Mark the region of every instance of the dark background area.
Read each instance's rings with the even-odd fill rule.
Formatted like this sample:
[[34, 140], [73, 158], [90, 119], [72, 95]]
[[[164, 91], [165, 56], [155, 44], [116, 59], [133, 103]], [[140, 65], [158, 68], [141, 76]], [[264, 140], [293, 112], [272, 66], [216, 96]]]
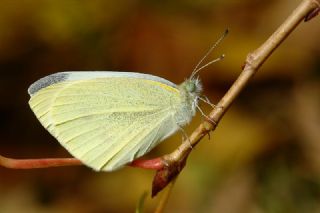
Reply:
[[[192, 1], [120, 0], [69, 1], [0, 0], [0, 154], [8, 157], [27, 158], [68, 157], [70, 156], [41, 125], [29, 109], [27, 87], [41, 77], [60, 71], [83, 70], [117, 70], [142, 72], [160, 76], [178, 84], [188, 77], [199, 60], [227, 27], [231, 32], [209, 58], [214, 58], [226, 53], [225, 59], [200, 72], [200, 76], [203, 81], [205, 94], [214, 104], [219, 100], [239, 74], [247, 54], [259, 46], [282, 22], [298, 4], [299, 0], [264, 1], [250, 0], [236, 1], [210, 0]], [[270, 58], [229, 110], [210, 139], [205, 138], [190, 156], [185, 169], [178, 178], [167, 208], [168, 212], [253, 212], [319, 212], [320, 184], [320, 86], [319, 82], [320, 72], [319, 17], [300, 26]], [[150, 191], [154, 172], [127, 167], [112, 173], [97, 173], [83, 166], [34, 170], [11, 170], [0, 167], [0, 212], [10, 213], [23, 212], [80, 212], [133, 212], [139, 199], [145, 191]], [[148, 157], [159, 156], [174, 150], [181, 142], [181, 134], [176, 134], [151, 152]], [[201, 121], [199, 114], [186, 129], [189, 134]], [[150, 212], [159, 200], [147, 198], [146, 209]], [[203, 110], [209, 113], [210, 107], [203, 105]]]

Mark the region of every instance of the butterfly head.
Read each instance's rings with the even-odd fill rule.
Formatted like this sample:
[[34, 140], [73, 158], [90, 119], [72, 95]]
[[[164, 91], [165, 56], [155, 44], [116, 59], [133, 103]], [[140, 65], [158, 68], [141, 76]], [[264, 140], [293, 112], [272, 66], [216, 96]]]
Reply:
[[192, 105], [192, 108], [195, 108], [197, 105], [200, 94], [201, 96], [202, 90], [202, 84], [199, 78], [200, 77], [193, 77], [186, 79], [180, 86], [181, 90], [183, 93], [188, 103]]
[[193, 97], [197, 97], [201, 94], [202, 90], [202, 84], [199, 78], [200, 77], [195, 77], [197, 78], [193, 78], [187, 79], [184, 83], [186, 92], [191, 96]]
[[202, 92], [202, 85], [200, 79], [197, 77], [191, 77], [187, 79], [184, 82], [178, 86], [181, 93], [181, 99], [183, 104], [181, 105], [182, 109], [181, 108], [182, 114], [176, 117], [180, 118], [176, 120], [183, 120], [184, 124], [190, 122], [191, 118], [195, 115], [196, 109], [198, 106], [199, 99]]

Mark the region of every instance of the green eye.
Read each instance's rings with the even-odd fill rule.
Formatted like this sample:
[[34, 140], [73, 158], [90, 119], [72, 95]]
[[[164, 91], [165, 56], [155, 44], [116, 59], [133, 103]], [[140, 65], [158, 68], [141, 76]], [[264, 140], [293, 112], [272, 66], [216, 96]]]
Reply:
[[193, 82], [189, 82], [187, 83], [186, 84], [186, 90], [189, 92], [194, 92], [196, 87], [195, 88], [195, 84]]

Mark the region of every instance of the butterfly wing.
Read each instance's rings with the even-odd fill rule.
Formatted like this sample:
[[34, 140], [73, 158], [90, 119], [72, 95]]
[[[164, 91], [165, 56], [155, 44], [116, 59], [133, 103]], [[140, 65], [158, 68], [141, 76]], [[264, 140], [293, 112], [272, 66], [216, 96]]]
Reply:
[[[54, 78], [41, 79], [28, 89], [31, 96], [29, 103], [32, 109], [44, 127], [74, 156], [90, 167], [96, 170], [111, 171], [117, 169], [136, 158], [141, 156], [149, 151], [162, 140], [176, 131], [178, 127], [174, 119], [175, 105], [180, 103], [180, 93], [174, 84], [166, 83], [166, 80], [149, 75], [143, 76], [133, 74], [117, 75], [113, 72], [109, 76], [107, 71], [103, 75], [93, 78], [86, 77], [82, 72], [83, 77], [79, 78], [79, 74], [75, 72], [63, 77], [55, 74]], [[85, 74], [89, 76], [90, 72]]]

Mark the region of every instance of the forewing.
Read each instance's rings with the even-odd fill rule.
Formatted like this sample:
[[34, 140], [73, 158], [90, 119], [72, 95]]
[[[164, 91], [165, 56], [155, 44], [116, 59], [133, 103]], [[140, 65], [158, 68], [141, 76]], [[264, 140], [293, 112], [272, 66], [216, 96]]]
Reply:
[[29, 103], [34, 112], [45, 128], [74, 156], [80, 160], [85, 164], [97, 170], [101, 170], [110, 171], [118, 168], [149, 151], [153, 147], [165, 136], [174, 132], [177, 128], [176, 122], [172, 120], [174, 107], [173, 106], [179, 102], [179, 91], [175, 88], [160, 82], [138, 78], [121, 78], [103, 78], [61, 82], [53, 84], [41, 89], [32, 95]]

